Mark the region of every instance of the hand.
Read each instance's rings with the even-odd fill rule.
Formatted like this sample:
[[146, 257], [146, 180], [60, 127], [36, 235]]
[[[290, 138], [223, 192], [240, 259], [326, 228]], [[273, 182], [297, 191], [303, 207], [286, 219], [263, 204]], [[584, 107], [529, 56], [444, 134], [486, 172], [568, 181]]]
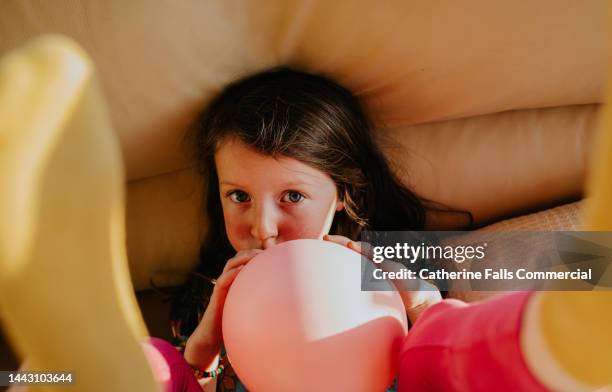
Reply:
[[209, 303], [197, 327], [189, 338], [185, 348], [184, 357], [190, 365], [203, 369], [211, 370], [217, 367], [218, 357], [222, 342], [222, 315], [223, 309], [229, 288], [242, 268], [256, 255], [262, 251], [261, 249], [241, 250], [232, 258], [228, 260], [220, 276], [216, 281]]
[[[433, 284], [420, 279], [412, 280], [396, 279], [391, 281], [397, 289], [405, 307], [406, 313], [412, 324], [414, 324], [422, 312], [431, 305], [441, 301], [442, 299], [440, 292]], [[322, 239], [344, 246], [361, 254], [373, 261], [373, 255], [372, 246], [365, 242], [353, 241], [346, 237], [338, 235], [325, 235]], [[405, 267], [400, 263], [385, 260], [377, 265], [385, 272], [398, 271]]]

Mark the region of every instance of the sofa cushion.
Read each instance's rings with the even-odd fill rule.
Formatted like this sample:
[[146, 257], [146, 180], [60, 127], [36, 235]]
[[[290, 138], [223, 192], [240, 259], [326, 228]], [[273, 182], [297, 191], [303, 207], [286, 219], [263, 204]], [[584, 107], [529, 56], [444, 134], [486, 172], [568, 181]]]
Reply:
[[275, 0], [264, 2], [186, 0], [179, 2], [161, 2], [109, 0], [55, 1], [22, 0], [2, 3], [0, 7], [0, 52], [19, 45], [27, 38], [47, 32], [65, 33], [81, 44], [92, 57], [97, 67], [123, 149], [128, 177], [135, 180], [183, 168], [188, 165], [180, 143], [186, 127], [215, 92], [233, 78], [279, 63], [290, 63], [309, 70], [325, 72], [336, 78], [363, 98], [380, 127], [393, 127], [459, 118], [516, 109], [547, 107], [601, 102], [607, 70], [607, 2], [603, 0], [569, 2], [560, 6], [557, 0], [539, 0], [522, 7], [511, 1], [473, 0], [467, 5], [462, 2], [399, 1], [384, 3], [365, 1], [297, 1]]

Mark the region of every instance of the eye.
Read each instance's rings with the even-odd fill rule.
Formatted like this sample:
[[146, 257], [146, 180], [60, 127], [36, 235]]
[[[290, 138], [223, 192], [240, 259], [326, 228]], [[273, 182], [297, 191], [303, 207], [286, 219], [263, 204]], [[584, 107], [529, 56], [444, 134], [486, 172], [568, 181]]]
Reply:
[[244, 203], [250, 201], [250, 197], [249, 196], [246, 192], [240, 191], [231, 191], [228, 196], [231, 200], [236, 203]]
[[283, 200], [284, 201], [291, 203], [298, 203], [304, 199], [304, 197], [301, 193], [294, 191], [289, 191], [284, 195]]

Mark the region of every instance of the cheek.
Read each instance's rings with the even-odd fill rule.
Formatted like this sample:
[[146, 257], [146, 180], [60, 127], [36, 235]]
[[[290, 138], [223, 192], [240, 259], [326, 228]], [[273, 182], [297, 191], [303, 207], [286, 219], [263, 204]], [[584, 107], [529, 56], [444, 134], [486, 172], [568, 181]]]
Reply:
[[307, 211], [302, 211], [293, 215], [289, 218], [285, 220], [280, 228], [279, 233], [286, 240], [305, 238], [320, 238], [325, 234], [327, 234], [327, 225], [328, 211], [323, 208], [317, 209], [310, 209]]
[[247, 244], [244, 243], [250, 239], [250, 226], [242, 214], [235, 212], [224, 210], [224, 214], [225, 228], [229, 241], [236, 251], [243, 249], [246, 249]]
[[289, 219], [279, 226], [279, 237], [284, 241], [293, 240], [295, 239], [316, 238], [308, 234], [311, 230], [304, 226], [303, 222], [297, 220]]

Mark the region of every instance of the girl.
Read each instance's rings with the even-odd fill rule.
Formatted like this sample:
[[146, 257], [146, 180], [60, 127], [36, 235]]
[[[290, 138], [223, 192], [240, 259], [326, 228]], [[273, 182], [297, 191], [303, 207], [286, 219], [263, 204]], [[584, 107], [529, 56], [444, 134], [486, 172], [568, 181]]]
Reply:
[[[361, 252], [362, 244], [352, 241], [364, 230], [422, 229], [425, 219], [423, 204], [395, 179], [370, 137], [367, 121], [354, 97], [345, 90], [324, 78], [284, 69], [276, 69], [233, 84], [215, 100], [203, 117], [197, 138], [203, 169], [208, 172], [208, 211], [211, 227], [202, 252], [202, 270], [219, 276], [208, 300], [202, 304], [202, 285], [192, 282], [175, 307], [177, 337], [189, 333], [184, 358], [169, 344], [154, 338], [143, 347], [151, 361], [155, 376], [172, 391], [201, 390], [196, 374], [204, 385], [224, 368], [217, 365], [221, 341], [221, 316], [227, 290], [243, 266], [256, 254], [277, 243], [298, 238], [324, 238]], [[611, 361], [612, 335], [606, 327], [612, 322], [612, 296], [608, 293], [521, 293], [470, 306], [454, 300], [441, 301], [436, 291], [402, 293], [408, 317], [415, 322], [422, 309], [428, 307], [408, 334], [400, 359], [399, 391], [448, 390], [544, 390], [583, 390], [612, 383]]]
[[[199, 121], [194, 138], [201, 170], [207, 180], [207, 195], [206, 210], [210, 226], [202, 248], [200, 272], [217, 277], [207, 303], [203, 303], [205, 280], [194, 278], [189, 282], [184, 293], [174, 303], [174, 329], [177, 336], [188, 336], [183, 357], [193, 367], [203, 371], [198, 374], [210, 376], [219, 368], [219, 355], [222, 344], [221, 317], [227, 291], [242, 267], [256, 254], [269, 247], [284, 241], [303, 238], [317, 238], [336, 242], [358, 251], [358, 244], [353, 242], [363, 230], [421, 230], [425, 222], [425, 207], [417, 196], [398, 181], [372, 139], [371, 125], [358, 100], [347, 90], [326, 78], [285, 68], [276, 68], [236, 82], [228, 86], [210, 105]], [[440, 298], [439, 291], [402, 292], [408, 317], [414, 322], [420, 311]]]
[[[372, 139], [370, 123], [355, 97], [345, 89], [323, 77], [278, 67], [231, 84], [210, 105], [199, 122], [195, 136], [200, 165], [208, 184], [206, 209], [210, 226], [202, 248], [200, 272], [218, 277], [209, 296], [204, 296], [206, 280], [193, 278], [173, 305], [173, 328], [177, 341], [185, 343], [183, 357], [170, 345], [158, 339], [151, 339], [152, 346], [145, 347], [151, 357], [161, 353], [164, 357], [155, 374], [169, 373], [169, 391], [213, 390], [216, 380], [218, 390], [245, 390], [228, 366], [220, 361], [222, 346], [221, 318], [225, 299], [229, 288], [243, 266], [264, 249], [282, 242], [302, 238], [317, 238], [335, 242], [361, 253], [363, 244], [355, 241], [362, 230], [423, 230], [426, 215], [424, 203], [397, 180]], [[517, 293], [469, 306], [457, 300], [443, 300], [436, 290], [409, 291], [399, 287], [407, 314], [414, 326], [409, 333], [400, 357], [399, 388], [400, 392], [438, 390], [579, 390], [580, 381], [603, 386], [610, 378], [604, 360], [600, 366], [554, 368], [558, 358], [544, 343], [556, 339], [558, 346], [577, 352], [576, 344], [568, 344], [581, 327], [581, 336], [596, 336], [596, 341], [579, 347], [585, 357], [596, 352], [597, 342], [610, 341], [609, 334], [596, 327], [610, 320], [602, 310], [612, 305], [612, 297], [601, 297], [599, 302], [583, 293], [572, 302], [561, 293]], [[552, 321], [548, 323], [541, 315], [548, 315]]]

